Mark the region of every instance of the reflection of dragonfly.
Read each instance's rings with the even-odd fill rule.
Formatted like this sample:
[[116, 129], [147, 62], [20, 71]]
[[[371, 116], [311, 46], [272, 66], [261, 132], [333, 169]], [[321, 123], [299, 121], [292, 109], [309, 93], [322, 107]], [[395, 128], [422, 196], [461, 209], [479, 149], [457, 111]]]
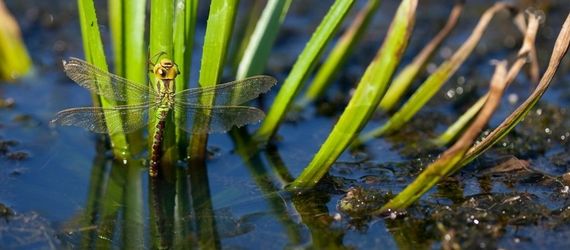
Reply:
[[[156, 167], [160, 154], [159, 150], [164, 127], [169, 111], [173, 110], [177, 113], [182, 114], [187, 119], [174, 119], [175, 124], [180, 128], [190, 133], [203, 133], [224, 132], [235, 126], [239, 127], [248, 124], [260, 121], [265, 115], [262, 111], [253, 107], [239, 105], [255, 98], [262, 93], [266, 92], [276, 83], [275, 79], [269, 76], [257, 76], [204, 88], [194, 88], [175, 93], [174, 80], [179, 73], [177, 66], [171, 60], [163, 59], [153, 67], [153, 71], [156, 82], [156, 89], [150, 88], [145, 84], [136, 83], [104, 71], [82, 60], [75, 58], [63, 62], [66, 74], [74, 81], [92, 92], [111, 100], [132, 103], [128, 105], [119, 105], [111, 108], [91, 107], [72, 108], [58, 112], [50, 124], [59, 125], [71, 125], [81, 127], [97, 133], [103, 133], [114, 134], [120, 132], [128, 133], [144, 127], [149, 121], [149, 112], [156, 115], [158, 121], [155, 132], [150, 172], [152, 176], [156, 175]], [[204, 105], [200, 103], [200, 98], [213, 98], [212, 105]]]

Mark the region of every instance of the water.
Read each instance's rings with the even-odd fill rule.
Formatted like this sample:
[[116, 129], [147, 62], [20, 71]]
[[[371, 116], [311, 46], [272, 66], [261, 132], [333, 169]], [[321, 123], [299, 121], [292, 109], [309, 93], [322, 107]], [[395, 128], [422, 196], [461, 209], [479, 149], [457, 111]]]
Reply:
[[[568, 116], [568, 59], [564, 64], [538, 108], [501, 143], [458, 174], [439, 184], [405, 215], [397, 219], [366, 216], [366, 206], [384, 201], [388, 192], [399, 192], [440, 152], [423, 148], [422, 139], [442, 131], [474, 99], [469, 97], [485, 92], [491, 73], [490, 59], [513, 56], [518, 46], [507, 46], [518, 35], [505, 16], [497, 17], [476, 53], [401, 134], [367, 143], [365, 150], [354, 155], [345, 153], [332, 168], [329, 176], [314, 190], [295, 195], [280, 191], [287, 182], [299, 175], [326, 137], [341, 111], [349, 88], [363, 71], [377, 47], [396, 5], [394, 1], [385, 1], [362, 46], [340, 77], [345, 80], [334, 85], [328, 93], [330, 102], [323, 101], [313, 106], [282, 126], [275, 146], [262, 151], [259, 156], [240, 156], [228, 134], [210, 135], [207, 166], [187, 166], [183, 164], [171, 174], [176, 183], [160, 183], [157, 190], [149, 187], [146, 169], [140, 160], [128, 161], [129, 168], [113, 160], [101, 144], [101, 137], [78, 128], [49, 128], [48, 121], [62, 108], [90, 105], [89, 93], [66, 78], [60, 60], [72, 56], [83, 57], [74, 1], [60, 1], [48, 4], [35, 0], [6, 2], [21, 24], [24, 37], [36, 66], [35, 73], [15, 84], [0, 84], [0, 99], [13, 98], [15, 105], [11, 108], [0, 108], [0, 140], [5, 142], [7, 152], [0, 156], [0, 205], [0, 248], [7, 248], [152, 247], [162, 244], [178, 247], [190, 246], [257, 249], [303, 247], [326, 248], [439, 248], [459, 244], [466, 248], [498, 247], [531, 249], [536, 247], [567, 248], [569, 208], [567, 186], [559, 176], [570, 171], [568, 151]], [[305, 43], [330, 1], [308, 9], [294, 2], [284, 28], [286, 34], [279, 37], [268, 71], [282, 82], [287, 68]], [[405, 59], [409, 61], [444, 20], [449, 7], [442, 3], [421, 1], [417, 27]], [[553, 6], [539, 37], [541, 66], [548, 59], [554, 38], [570, 7], [567, 3], [552, 1]], [[478, 16], [492, 1], [473, 3], [444, 47], [454, 49], [467, 37]], [[506, 98], [491, 122], [493, 127], [528, 95], [530, 87], [526, 77], [520, 77], [507, 94], [517, 94], [518, 100], [511, 104]], [[355, 188], [363, 191], [353, 201], [365, 205], [363, 210], [352, 214], [338, 207], [339, 201]], [[270, 105], [277, 88], [264, 99], [264, 106]], [[384, 118], [372, 120], [368, 128], [380, 125]], [[103, 37], [108, 40], [107, 26], [102, 25]], [[446, 53], [439, 53], [434, 59], [438, 63]], [[446, 95], [451, 89], [455, 94], [450, 97]], [[102, 21], [106, 11], [99, 11]], [[515, 165], [524, 160], [528, 165]], [[511, 168], [504, 168], [508, 159]]]

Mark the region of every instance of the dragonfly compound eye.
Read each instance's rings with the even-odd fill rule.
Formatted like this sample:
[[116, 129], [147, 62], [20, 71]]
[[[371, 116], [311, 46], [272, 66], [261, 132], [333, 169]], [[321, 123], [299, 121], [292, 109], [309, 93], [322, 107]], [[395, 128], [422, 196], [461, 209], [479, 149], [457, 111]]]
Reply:
[[156, 71], [156, 74], [160, 75], [161, 77], [165, 77], [166, 75], [165, 69], [164, 71], [162, 68], [158, 68]]

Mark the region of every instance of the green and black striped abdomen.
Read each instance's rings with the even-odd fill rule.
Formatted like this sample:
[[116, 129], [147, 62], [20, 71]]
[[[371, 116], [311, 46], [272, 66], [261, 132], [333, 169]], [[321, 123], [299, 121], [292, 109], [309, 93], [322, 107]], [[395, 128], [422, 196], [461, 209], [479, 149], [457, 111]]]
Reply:
[[159, 120], [156, 126], [155, 132], [153, 136], [153, 142], [152, 146], [151, 159], [149, 169], [149, 175], [153, 177], [158, 176], [158, 167], [160, 163], [160, 158], [162, 154], [161, 150], [166, 119], [168, 111], [161, 111], [159, 115]]

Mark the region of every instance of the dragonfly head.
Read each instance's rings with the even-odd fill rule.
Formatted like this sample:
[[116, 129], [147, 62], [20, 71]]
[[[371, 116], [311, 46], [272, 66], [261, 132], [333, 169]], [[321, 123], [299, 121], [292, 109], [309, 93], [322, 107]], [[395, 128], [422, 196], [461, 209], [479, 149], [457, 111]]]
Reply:
[[163, 80], [173, 80], [179, 73], [178, 69], [176, 64], [171, 61], [173, 60], [167, 59], [161, 59], [159, 63], [154, 66], [153, 72], [155, 76], [156, 77]]

